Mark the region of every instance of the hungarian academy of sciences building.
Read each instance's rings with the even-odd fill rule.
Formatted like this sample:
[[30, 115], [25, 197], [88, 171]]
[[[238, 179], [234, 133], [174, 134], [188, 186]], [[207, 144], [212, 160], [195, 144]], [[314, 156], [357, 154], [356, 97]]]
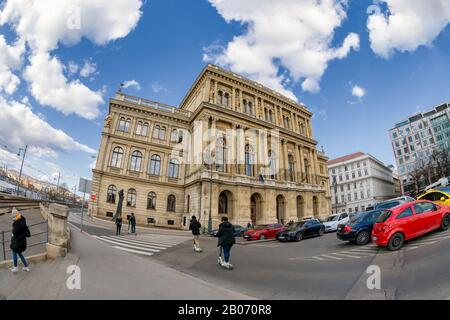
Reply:
[[109, 101], [109, 114], [105, 120], [96, 164], [93, 174], [92, 190], [89, 210], [95, 216], [104, 218], [113, 217], [116, 212], [119, 199], [119, 191], [123, 190], [122, 214], [124, 218], [134, 212], [138, 224], [177, 228], [187, 228], [191, 216], [195, 215], [206, 228], [210, 222], [215, 229], [220, 222], [221, 216], [226, 215], [232, 223], [246, 226], [249, 222], [253, 224], [285, 223], [309, 217], [324, 217], [331, 213], [327, 158], [323, 152], [317, 150], [317, 142], [313, 137], [311, 121], [312, 114], [305, 106], [285, 97], [280, 94], [246, 78], [213, 65], [207, 65], [195, 81], [178, 108], [140, 98], [127, 95], [120, 91]]

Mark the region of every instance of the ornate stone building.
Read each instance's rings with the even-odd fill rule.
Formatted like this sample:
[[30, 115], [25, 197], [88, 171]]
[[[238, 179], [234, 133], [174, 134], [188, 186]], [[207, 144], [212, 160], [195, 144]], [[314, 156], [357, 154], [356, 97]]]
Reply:
[[90, 209], [93, 214], [100, 217], [113, 216], [117, 206], [119, 190], [124, 190], [123, 214], [127, 215], [134, 211], [138, 223], [179, 228], [187, 227], [191, 215], [196, 215], [205, 227], [211, 222], [213, 227], [218, 226], [221, 215], [227, 215], [233, 223], [245, 225], [249, 222], [256, 224], [295, 221], [304, 217], [323, 217], [331, 213], [327, 161], [327, 157], [316, 149], [318, 143], [313, 138], [311, 123], [312, 113], [304, 106], [252, 81], [213, 65], [207, 65], [196, 80], [178, 108], [131, 96], [118, 92], [115, 98], [110, 99], [109, 115], [105, 121], [98, 158], [93, 174], [93, 188]]

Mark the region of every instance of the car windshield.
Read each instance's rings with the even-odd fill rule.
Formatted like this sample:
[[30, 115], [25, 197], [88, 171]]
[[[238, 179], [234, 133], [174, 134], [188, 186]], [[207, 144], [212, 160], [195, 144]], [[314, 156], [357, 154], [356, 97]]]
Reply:
[[339, 216], [337, 215], [333, 216], [329, 216], [326, 220], [326, 222], [337, 221], [339, 220]]
[[302, 226], [307, 222], [303, 221], [301, 222], [297, 222], [290, 225], [286, 226], [285, 230], [290, 231], [290, 230], [294, 230]]
[[270, 227], [267, 225], [258, 225], [260, 226], [255, 226], [254, 229], [257, 230], [262, 230], [267, 229]]
[[401, 204], [401, 202], [399, 201], [392, 201], [394, 202], [389, 202], [382, 204], [378, 205], [377, 208], [378, 209], [389, 209], [397, 206]]

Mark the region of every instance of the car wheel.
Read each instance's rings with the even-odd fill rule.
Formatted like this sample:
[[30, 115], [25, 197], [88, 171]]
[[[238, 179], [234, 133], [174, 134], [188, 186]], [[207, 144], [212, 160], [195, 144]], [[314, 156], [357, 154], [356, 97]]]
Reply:
[[301, 241], [303, 239], [303, 235], [302, 232], [298, 232], [295, 237], [297, 241]]
[[370, 233], [367, 231], [362, 231], [357, 235], [356, 240], [356, 244], [360, 245], [364, 245], [368, 243], [369, 243], [370, 239]]
[[265, 240], [266, 239], [265, 235], [261, 234], [263, 235], [260, 235], [259, 240]]
[[395, 233], [391, 238], [389, 241], [388, 248], [389, 250], [394, 251], [398, 250], [402, 247], [404, 240], [404, 236], [400, 233]]
[[441, 230], [444, 231], [448, 229], [450, 225], [450, 216], [449, 214], [445, 214], [443, 218], [441, 224]]
[[322, 236], [324, 233], [324, 229], [321, 228], [318, 233], [319, 236]]

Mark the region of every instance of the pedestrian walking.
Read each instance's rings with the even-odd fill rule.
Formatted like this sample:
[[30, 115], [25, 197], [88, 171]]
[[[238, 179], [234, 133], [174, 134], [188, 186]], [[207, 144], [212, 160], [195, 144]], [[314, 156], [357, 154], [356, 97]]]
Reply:
[[122, 217], [120, 215], [118, 218], [117, 216], [116, 223], [116, 236], [121, 234], [122, 221]]
[[252, 228], [252, 226], [251, 222], [249, 222], [248, 221], [247, 226], [248, 229]]
[[201, 225], [199, 221], [197, 220], [196, 216], [192, 216], [190, 223], [189, 230], [191, 230], [192, 231], [194, 247], [194, 251], [199, 252], [203, 251], [202, 250], [200, 246], [199, 239]]
[[22, 262], [23, 266], [22, 270], [28, 272], [29, 270], [28, 264], [23, 254], [27, 247], [27, 242], [26, 238], [31, 236], [30, 231], [26, 223], [26, 219], [21, 215], [19, 211], [13, 208], [13, 218], [14, 220], [13, 225], [11, 242], [10, 247], [12, 251], [13, 263], [13, 268], [10, 270], [14, 273], [18, 272], [18, 255]]
[[229, 262], [230, 258], [231, 250], [232, 247], [235, 243], [234, 233], [234, 229], [233, 225], [229, 222], [227, 217], [223, 216], [221, 220], [223, 222], [219, 226], [219, 230], [217, 236], [219, 237], [217, 245], [221, 247], [220, 251], [223, 252], [223, 260], [219, 259], [221, 266], [231, 270], [234, 266]]
[[131, 215], [129, 225], [130, 223], [131, 229], [131, 233], [137, 235], [136, 232], [136, 219], [134, 214], [132, 211]]

